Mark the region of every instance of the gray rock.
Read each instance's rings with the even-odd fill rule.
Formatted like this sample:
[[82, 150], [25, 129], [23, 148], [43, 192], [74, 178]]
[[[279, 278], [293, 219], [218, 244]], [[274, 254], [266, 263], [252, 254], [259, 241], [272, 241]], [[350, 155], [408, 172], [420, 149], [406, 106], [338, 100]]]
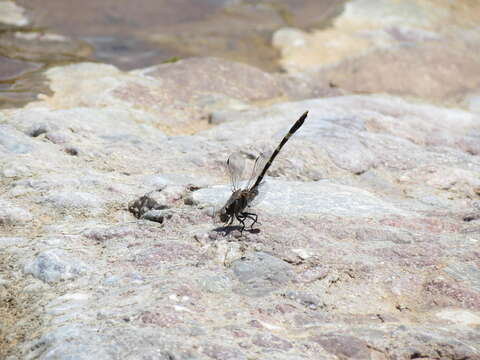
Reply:
[[24, 272], [32, 275], [36, 278], [45, 282], [50, 283], [65, 280], [74, 279], [87, 273], [88, 268], [83, 262], [69, 255], [64, 251], [60, 249], [53, 249], [49, 250], [46, 250], [40, 253], [30, 262], [24, 266]]
[[[255, 208], [273, 214], [288, 216], [320, 216], [326, 214], [341, 216], [366, 217], [390, 215], [408, 215], [409, 213], [393, 206], [365, 190], [331, 183], [326, 181], [312, 182], [291, 182], [269, 179], [265, 180], [268, 186], [266, 193]], [[220, 208], [226, 201], [231, 191], [225, 186], [218, 186], [210, 188], [201, 189], [191, 194], [193, 200], [201, 205], [214, 205]]]
[[28, 211], [22, 208], [14, 206], [10, 203], [5, 201], [0, 200], [0, 225], [17, 225], [24, 224], [30, 222], [33, 218], [32, 214]]
[[119, 239], [134, 235], [136, 230], [134, 227], [124, 226], [115, 226], [117, 227], [100, 228], [96, 228], [87, 230], [83, 232], [83, 236], [87, 237], [87, 238], [101, 242], [113, 239]]
[[12, 128], [7, 125], [0, 124], [0, 150], [12, 153], [19, 154], [25, 154], [29, 153], [33, 150], [34, 146], [20, 135], [26, 136], [15, 132]]
[[237, 349], [215, 344], [205, 344], [203, 351], [203, 353], [212, 359], [219, 360], [245, 360], [248, 358]]
[[4, 249], [10, 246], [17, 246], [22, 245], [28, 241], [24, 238], [16, 237], [0, 237], [0, 248], [4, 248]]
[[55, 192], [48, 195], [39, 201], [45, 204], [50, 205], [60, 210], [71, 210], [73, 211], [86, 210], [99, 212], [103, 206], [105, 202], [92, 193], [82, 192]]
[[224, 273], [219, 275], [213, 275], [205, 276], [199, 279], [198, 282], [203, 289], [208, 292], [213, 293], [223, 293], [231, 290], [232, 286], [232, 282]]
[[104, 336], [96, 334], [96, 329], [85, 328], [79, 325], [65, 325], [52, 330], [32, 344], [29, 350], [29, 356], [35, 357], [41, 359], [77, 359], [84, 360], [91, 359], [92, 357], [100, 359], [117, 359], [120, 350], [116, 344], [109, 344], [106, 340]]
[[241, 294], [255, 297], [264, 296], [275, 290], [280, 288], [288, 283], [292, 279], [293, 275], [291, 266], [285, 262], [269, 254], [261, 252], [256, 252], [250, 256], [234, 261], [232, 265], [233, 271], [236, 276], [242, 285], [235, 290]]
[[357, 338], [352, 336], [337, 334], [324, 334], [326, 335], [315, 336], [312, 340], [318, 343], [327, 351], [339, 357], [343, 358], [343, 357], [351, 359], [369, 359], [370, 352], [368, 348], [368, 343]]
[[291, 343], [288, 341], [284, 339], [278, 337], [272, 334], [261, 334], [259, 335], [258, 335], [253, 338], [252, 343], [260, 347], [267, 348], [282, 350], [286, 351], [291, 349], [293, 347]]
[[474, 289], [480, 293], [480, 268], [472, 263], [451, 263], [444, 269], [448, 274], [461, 281], [468, 283], [470, 287]]
[[160, 223], [163, 223], [166, 219], [170, 219], [173, 216], [174, 212], [168, 209], [161, 210], [153, 209], [148, 211], [141, 216], [141, 219], [143, 219]]

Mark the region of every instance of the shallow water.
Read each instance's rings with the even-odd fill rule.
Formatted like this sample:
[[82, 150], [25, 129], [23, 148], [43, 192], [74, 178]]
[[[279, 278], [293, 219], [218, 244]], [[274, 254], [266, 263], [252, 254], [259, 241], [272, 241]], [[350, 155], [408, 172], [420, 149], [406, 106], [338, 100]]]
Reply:
[[251, 64], [267, 71], [276, 71], [280, 69], [277, 63], [278, 54], [271, 44], [272, 33], [281, 27], [318, 28], [323, 26], [342, 10], [344, 1], [332, 0], [265, 0], [261, 1], [235, 0], [105, 0], [85, 0], [78, 2], [59, 0], [44, 0], [37, 2], [26, 0], [16, 0], [17, 4], [25, 9], [30, 24], [20, 28], [11, 27], [0, 31], [0, 73], [0, 107], [14, 106], [33, 100], [41, 87], [41, 73], [45, 68], [67, 62], [87, 61], [98, 61], [113, 64], [124, 70], [146, 67], [176, 58], [196, 56], [216, 56]]

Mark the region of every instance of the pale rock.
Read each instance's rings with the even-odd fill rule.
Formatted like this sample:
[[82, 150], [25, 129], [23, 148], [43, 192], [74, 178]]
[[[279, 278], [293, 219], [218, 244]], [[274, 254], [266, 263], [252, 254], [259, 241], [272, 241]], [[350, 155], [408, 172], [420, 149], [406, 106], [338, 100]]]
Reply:
[[49, 283], [65, 280], [74, 279], [87, 273], [88, 268], [83, 262], [73, 257], [60, 249], [49, 249], [51, 250], [46, 250], [40, 253], [30, 262], [25, 265], [24, 272], [32, 275], [36, 278], [44, 282]]
[[16, 26], [26, 26], [29, 22], [28, 18], [24, 14], [25, 10], [21, 7], [14, 3], [13, 1], [6, 0], [4, 1], [0, 1], [0, 23]]

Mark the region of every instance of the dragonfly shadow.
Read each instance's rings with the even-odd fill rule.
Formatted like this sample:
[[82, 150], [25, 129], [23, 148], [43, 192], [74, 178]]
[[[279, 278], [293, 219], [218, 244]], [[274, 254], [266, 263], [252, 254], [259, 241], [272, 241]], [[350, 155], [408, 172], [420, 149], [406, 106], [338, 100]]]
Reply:
[[[228, 235], [236, 230], [238, 230], [241, 234], [242, 232], [242, 226], [238, 225], [229, 225], [225, 226], [221, 226], [214, 229], [212, 230], [218, 233], [222, 233], [224, 236], [228, 236]], [[253, 234], [257, 234], [260, 233], [260, 229], [256, 228], [252, 229], [244, 229], [243, 232], [248, 232]]]

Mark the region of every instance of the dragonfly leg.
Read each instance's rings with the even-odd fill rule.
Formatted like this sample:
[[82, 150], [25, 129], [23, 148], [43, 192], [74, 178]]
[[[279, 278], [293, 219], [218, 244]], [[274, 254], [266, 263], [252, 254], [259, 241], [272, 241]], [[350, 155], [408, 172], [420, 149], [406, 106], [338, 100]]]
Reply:
[[247, 217], [242, 215], [244, 214], [239, 214], [235, 216], [238, 221], [242, 224], [242, 227], [240, 231], [241, 233], [242, 234], [245, 228], [245, 218]]
[[257, 223], [258, 215], [254, 213], [244, 212], [242, 213], [241, 214], [244, 219], [246, 219], [247, 218], [252, 220], [253, 221], [250, 227], [252, 230], [254, 224]]

